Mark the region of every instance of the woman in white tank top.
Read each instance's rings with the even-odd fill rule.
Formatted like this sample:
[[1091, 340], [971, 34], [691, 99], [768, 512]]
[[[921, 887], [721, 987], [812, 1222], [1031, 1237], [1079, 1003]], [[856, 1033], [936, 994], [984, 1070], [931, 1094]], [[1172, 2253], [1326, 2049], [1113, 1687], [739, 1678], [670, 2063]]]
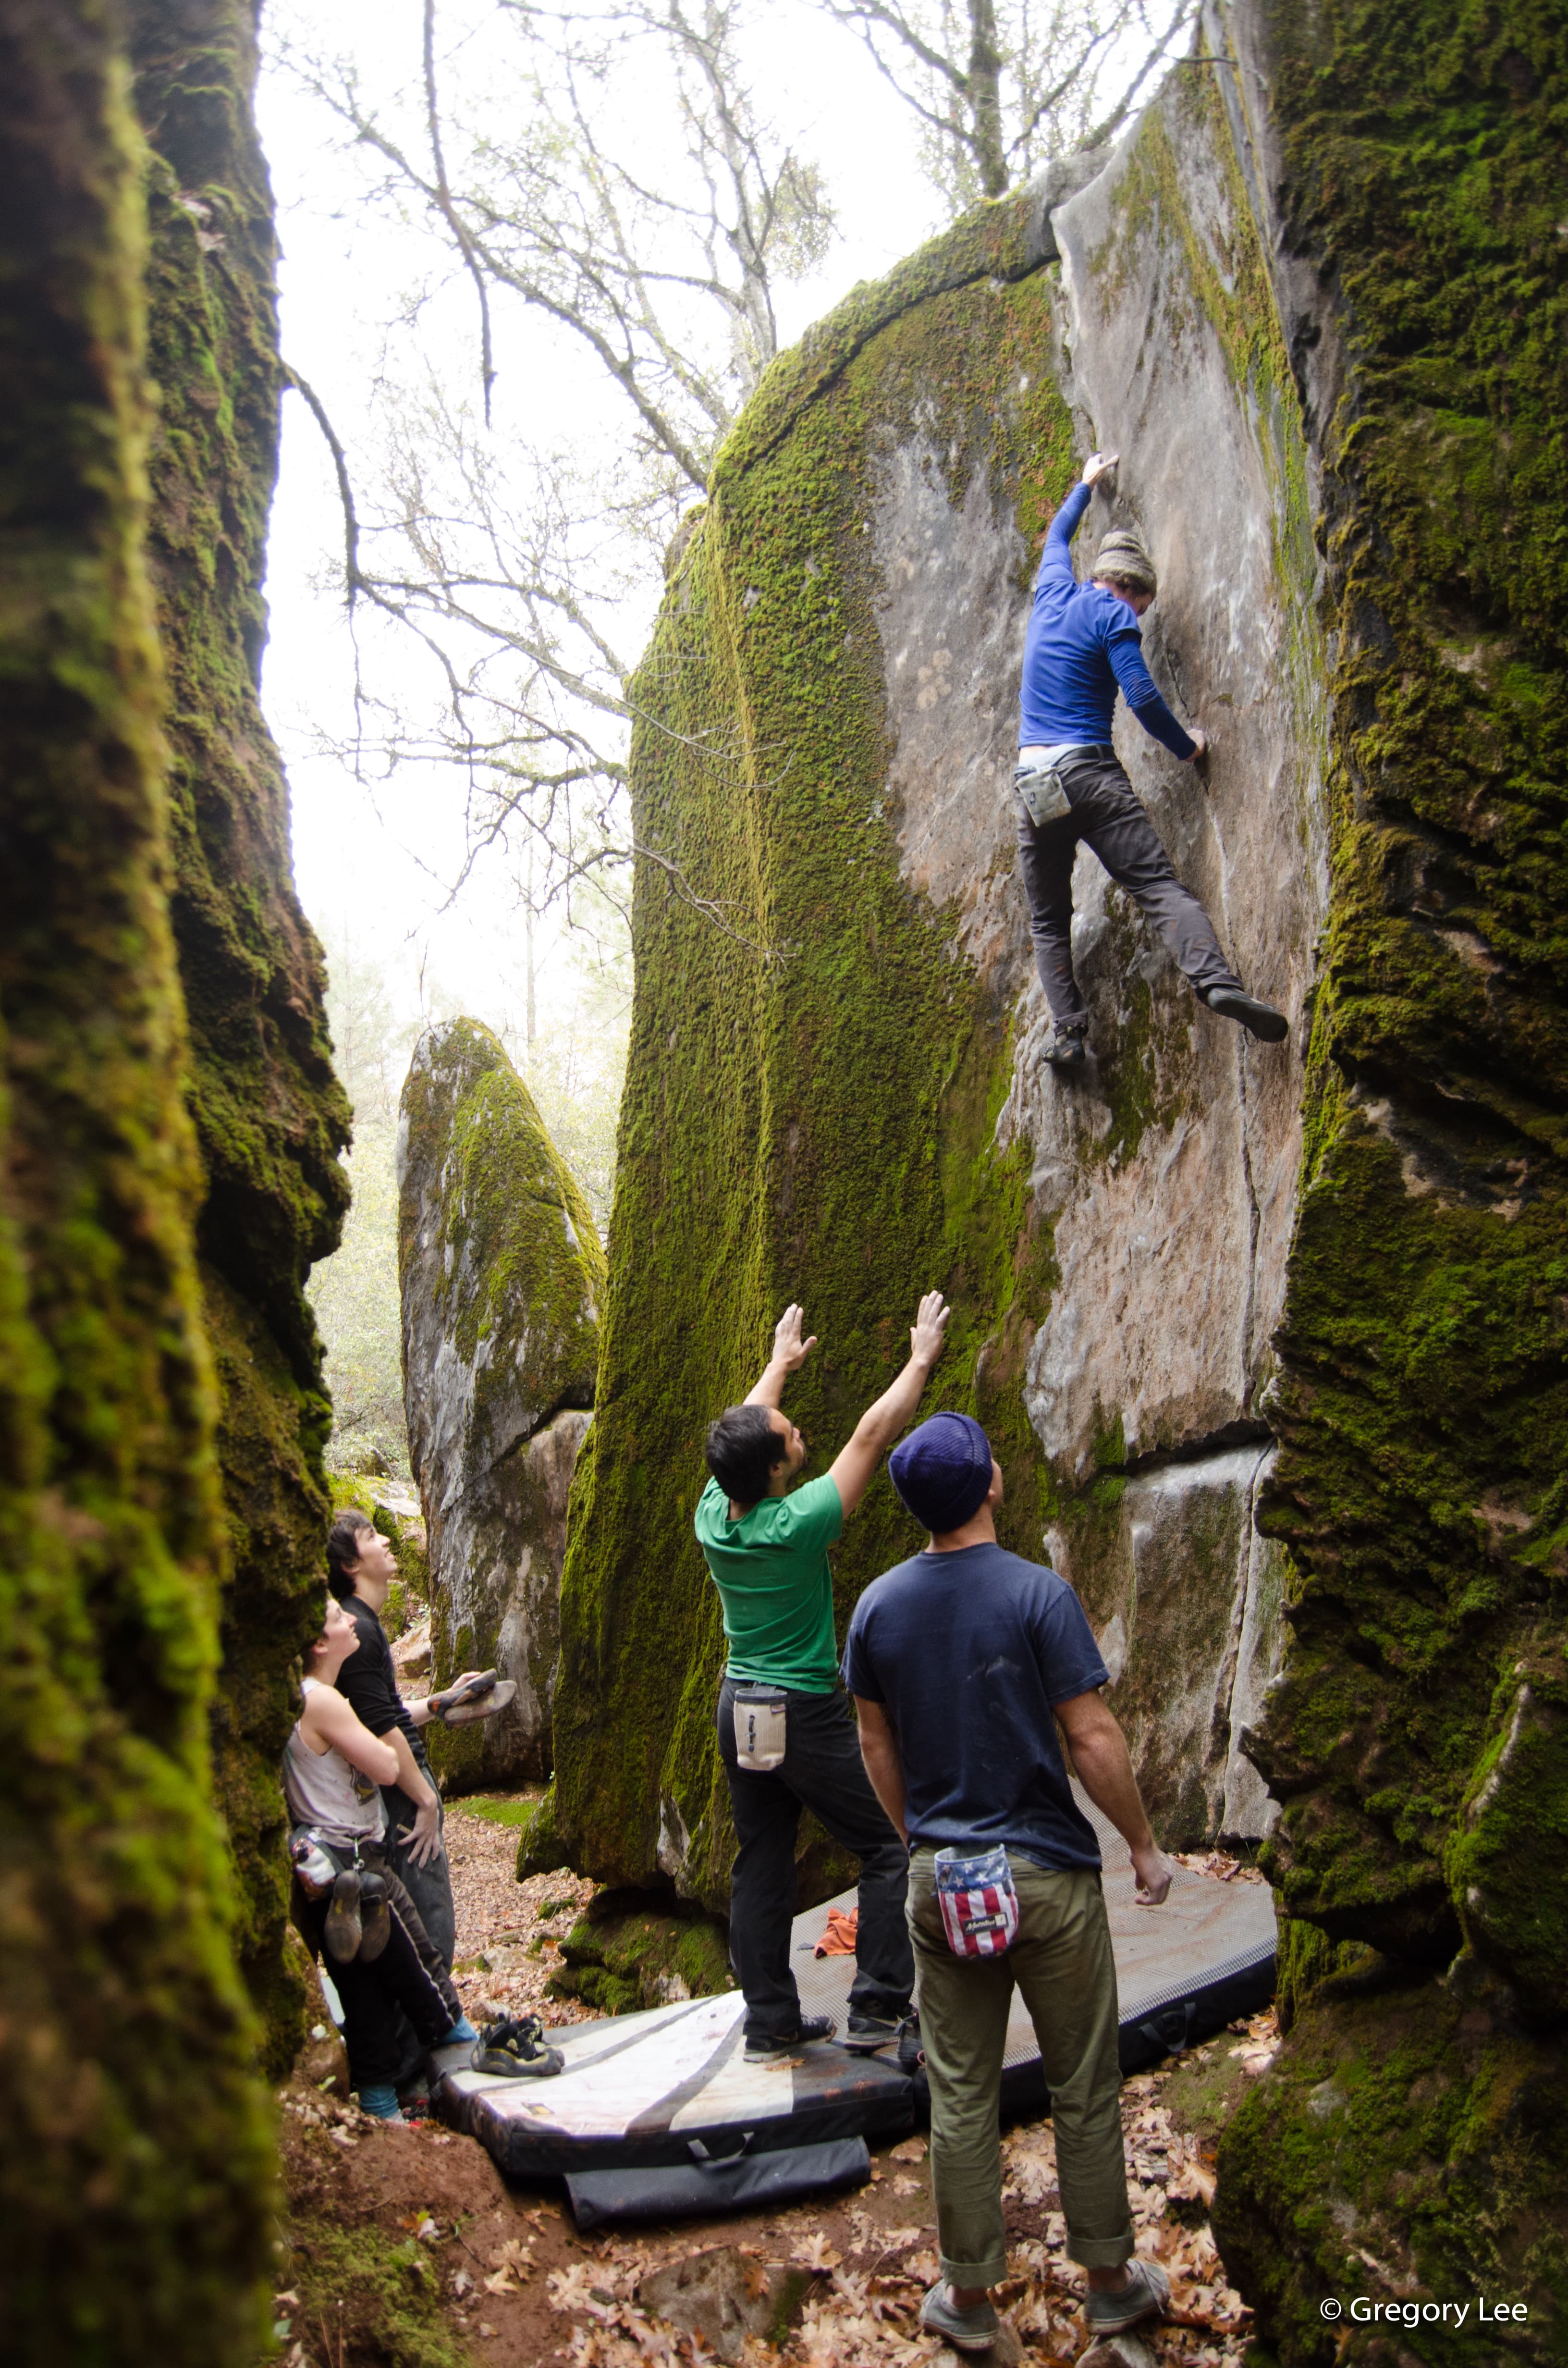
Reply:
[[333, 1682], [347, 1657], [359, 1647], [358, 1631], [338, 1602], [329, 1599], [324, 1631], [305, 1656], [304, 1706], [285, 1749], [284, 1771], [286, 1796], [296, 1823], [308, 1826], [335, 1847], [346, 1850], [380, 1839], [386, 1825], [381, 1786], [397, 1782], [398, 1761], [392, 1744], [370, 1734]]

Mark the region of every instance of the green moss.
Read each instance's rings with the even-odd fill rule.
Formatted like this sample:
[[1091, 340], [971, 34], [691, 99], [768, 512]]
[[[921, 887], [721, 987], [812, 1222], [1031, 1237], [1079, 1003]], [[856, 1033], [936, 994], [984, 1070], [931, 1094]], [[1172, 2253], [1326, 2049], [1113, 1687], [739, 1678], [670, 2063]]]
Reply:
[[[1274, 2066], [1240, 2105], [1221, 2139], [1214, 2226], [1228, 2271], [1252, 2299], [1273, 2353], [1290, 2368], [1393, 2360], [1388, 2331], [1350, 2316], [1354, 2297], [1471, 2304], [1467, 2324], [1423, 2323], [1408, 2348], [1431, 2368], [1453, 2368], [1516, 2356], [1476, 2316], [1476, 2297], [1528, 2304], [1530, 2357], [1557, 2364], [1568, 2358], [1561, 2332], [1568, 2283], [1567, 2139], [1559, 2102], [1565, 2068], [1560, 2040], [1541, 2044], [1511, 2029], [1483, 1995], [1465, 1998], [1433, 1981], [1408, 1980], [1360, 1997], [1321, 1994], [1303, 2008]], [[1340, 2299], [1346, 2316], [1333, 2325], [1319, 2311], [1324, 2296]]]
[[[481, 1794], [470, 1794], [462, 1803], [464, 1812], [481, 1816], [487, 1821], [516, 1828], [528, 1828], [531, 1824], [540, 1806], [539, 1797], [490, 1797]], [[540, 1907], [541, 1915], [551, 1913], [549, 1907]]]
[[347, 1194], [337, 1156], [348, 1134], [348, 1107], [330, 1071], [322, 958], [291, 887], [286, 785], [256, 693], [267, 621], [261, 593], [267, 518], [276, 474], [279, 378], [271, 200], [250, 109], [256, 65], [254, 12], [240, 0], [202, 0], [177, 17], [147, 0], [131, 11], [137, 104], [152, 151], [147, 162], [149, 359], [157, 391], [148, 550], [166, 672], [173, 919], [189, 1031], [188, 1092], [204, 1180], [199, 1224], [206, 1320], [218, 1353], [221, 1463], [229, 1549], [215, 1768], [242, 1896], [242, 1964], [261, 2012], [267, 2069], [280, 2072], [297, 2045], [302, 2000], [285, 1965], [284, 1813], [276, 1769], [295, 1708], [286, 1672], [318, 1619], [326, 1499], [321, 1455], [329, 1423], [318, 1339], [302, 1288], [310, 1264], [335, 1247]]
[[[1261, 1521], [1291, 1551], [1290, 1648], [1255, 1751], [1286, 1804], [1265, 1859], [1289, 1908], [1333, 1944], [1360, 1939], [1410, 1971], [1471, 1944], [1448, 1987], [1410, 1990], [1448, 2064], [1410, 2054], [1398, 2005], [1351, 2000], [1338, 1971], [1301, 2009], [1301, 2064], [1364, 2045], [1369, 2069], [1337, 2155], [1291, 2088], [1267, 2083], [1221, 2163], [1220, 2221], [1233, 2228], [1263, 2334], [1289, 2363], [1327, 2356], [1315, 2303], [1335, 2264], [1335, 2197], [1342, 2186], [1369, 2215], [1365, 2243], [1438, 2292], [1533, 2293], [1530, 2342], [1562, 2358], [1562, 2233], [1545, 2202], [1559, 2148], [1529, 2104], [1561, 2079], [1555, 2044], [1517, 2018], [1561, 2015], [1568, 1958], [1568, 1897], [1527, 1865], [1563, 1825], [1568, 1749], [1560, 1693], [1567, 1433], [1568, 1016], [1562, 915], [1568, 908], [1568, 573], [1564, 353], [1568, 260], [1559, 226], [1568, 43], [1559, 17], [1507, 5], [1484, 11], [1335, 0], [1312, 15], [1268, 7], [1285, 253], [1315, 263], [1336, 309], [1348, 372], [1336, 410], [1322, 420], [1324, 622], [1334, 651], [1331, 898], [1312, 1030], [1304, 1179], [1279, 1346], [1281, 1452]], [[1484, 1975], [1506, 1986], [1459, 2024], [1460, 1998]], [[1430, 2087], [1437, 2120], [1407, 2102]]]
[[727, 1935], [722, 1925], [706, 1918], [662, 1915], [638, 1908], [617, 1912], [614, 1895], [596, 1901], [586, 1916], [575, 1923], [562, 1943], [564, 1964], [546, 1985], [551, 1997], [577, 1998], [608, 2015], [656, 2007], [676, 1997], [716, 1995], [734, 1987], [728, 1957]]
[[299, 2295], [299, 2309], [290, 2318], [310, 2346], [324, 2328], [329, 2354], [335, 2358], [340, 2332], [349, 2348], [345, 2356], [371, 2363], [371, 2368], [466, 2368], [472, 2355], [449, 2328], [437, 2266], [415, 2236], [399, 2241], [370, 2221], [347, 2229], [313, 2216], [293, 2220], [288, 2249], [278, 2268], [279, 2284]]
[[1486, 1744], [1494, 1687], [1543, 1621], [1551, 1628], [1564, 1554], [1562, 1474], [1568, 1431], [1568, 1340], [1558, 1304], [1568, 1263], [1564, 1199], [1563, 799], [1550, 789], [1568, 726], [1568, 578], [1553, 518], [1562, 507], [1562, 278], [1553, 134], [1564, 107], [1561, 36], [1505, 9], [1458, 32], [1451, 18], [1338, 6], [1309, 50], [1280, 14], [1277, 105], [1289, 167], [1290, 235], [1335, 276], [1355, 344], [1351, 391], [1324, 434], [1328, 624], [1337, 639], [1333, 894], [1313, 1031], [1307, 1169], [1282, 1334], [1281, 1455], [1264, 1525], [1289, 1543], [1298, 1574], [1293, 1652], [1264, 1726], [1265, 1763], [1290, 1795], [1271, 1858], [1291, 1911], [1384, 1945], [1442, 1951], [1459, 1939], [1444, 1855]]
[[121, 13], [85, 6], [70, 19], [13, 18], [3, 36], [0, 174], [12, 196], [0, 228], [7, 330], [0, 358], [0, 755], [6, 783], [6, 854], [0, 887], [0, 1595], [13, 1773], [0, 1806], [0, 2213], [6, 2231], [0, 2297], [8, 2357], [97, 2368], [243, 2361], [255, 2353], [268, 2230], [269, 2123], [249, 2066], [255, 2032], [235, 1967], [230, 1871], [212, 1804], [208, 1731], [224, 1544], [213, 1446], [214, 1374], [202, 1328], [195, 1233], [202, 1183], [185, 1096], [189, 1052], [167, 906], [172, 840], [160, 723], [165, 694], [144, 558], [147, 434], [142, 180]]

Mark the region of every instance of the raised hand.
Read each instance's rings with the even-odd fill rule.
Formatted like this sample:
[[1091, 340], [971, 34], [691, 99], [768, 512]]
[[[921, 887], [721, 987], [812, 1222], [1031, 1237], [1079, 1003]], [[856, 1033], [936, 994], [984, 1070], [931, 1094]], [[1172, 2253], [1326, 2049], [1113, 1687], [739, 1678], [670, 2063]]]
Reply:
[[1091, 454], [1085, 462], [1083, 472], [1083, 483], [1091, 487], [1102, 477], [1112, 473], [1119, 464], [1119, 455], [1114, 451], [1097, 451]]
[[786, 1372], [793, 1372], [801, 1367], [816, 1343], [816, 1335], [801, 1340], [803, 1311], [800, 1304], [790, 1304], [775, 1328], [771, 1363]]
[[911, 1359], [933, 1367], [940, 1356], [950, 1313], [939, 1291], [931, 1291], [921, 1299], [915, 1322], [911, 1330]]

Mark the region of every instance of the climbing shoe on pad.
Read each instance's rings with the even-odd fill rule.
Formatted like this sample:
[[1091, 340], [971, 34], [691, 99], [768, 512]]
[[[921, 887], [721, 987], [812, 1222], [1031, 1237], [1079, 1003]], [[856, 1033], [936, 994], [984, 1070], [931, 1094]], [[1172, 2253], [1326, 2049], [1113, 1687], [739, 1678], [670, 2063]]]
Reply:
[[360, 1876], [359, 1909], [361, 1935], [358, 1954], [361, 1963], [373, 1963], [384, 1951], [391, 1935], [391, 1916], [385, 1879], [379, 1872], [366, 1871]]
[[324, 1922], [324, 1944], [328, 1954], [342, 1964], [351, 1962], [359, 1952], [362, 1935], [360, 1907], [362, 1878], [358, 1869], [348, 1868], [336, 1875]]
[[1287, 1015], [1235, 988], [1218, 987], [1208, 991], [1203, 997], [1210, 1009], [1239, 1023], [1256, 1038], [1272, 1042], [1281, 1042], [1290, 1033]]
[[1165, 2316], [1171, 2296], [1168, 2275], [1159, 2264], [1138, 2256], [1129, 2262], [1130, 2280], [1124, 2287], [1105, 2293], [1089, 2289], [1085, 2305], [1091, 2334], [1096, 2337], [1121, 2332], [1146, 2317]]
[[562, 2054], [547, 2044], [541, 2021], [536, 2014], [518, 2018], [504, 2018], [484, 2026], [470, 2057], [472, 2070], [495, 2077], [515, 2078], [549, 2077], [561, 2073], [565, 2063]]
[[805, 2046], [833, 2039], [838, 2026], [831, 2016], [803, 2017], [792, 2034], [747, 2032], [743, 2058], [747, 2064], [786, 2064]]

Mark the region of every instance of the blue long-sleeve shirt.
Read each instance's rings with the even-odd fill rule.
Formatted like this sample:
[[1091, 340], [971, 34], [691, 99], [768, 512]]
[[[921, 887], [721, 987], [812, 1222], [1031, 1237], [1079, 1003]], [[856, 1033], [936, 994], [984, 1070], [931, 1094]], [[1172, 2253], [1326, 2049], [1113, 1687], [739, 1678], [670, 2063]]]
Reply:
[[1138, 618], [1127, 602], [1102, 586], [1074, 581], [1070, 545], [1088, 502], [1091, 488], [1080, 483], [1062, 505], [1049, 529], [1037, 581], [1022, 668], [1020, 746], [1108, 745], [1118, 688], [1145, 730], [1184, 760], [1195, 753], [1196, 745], [1167, 707], [1143, 664]]

